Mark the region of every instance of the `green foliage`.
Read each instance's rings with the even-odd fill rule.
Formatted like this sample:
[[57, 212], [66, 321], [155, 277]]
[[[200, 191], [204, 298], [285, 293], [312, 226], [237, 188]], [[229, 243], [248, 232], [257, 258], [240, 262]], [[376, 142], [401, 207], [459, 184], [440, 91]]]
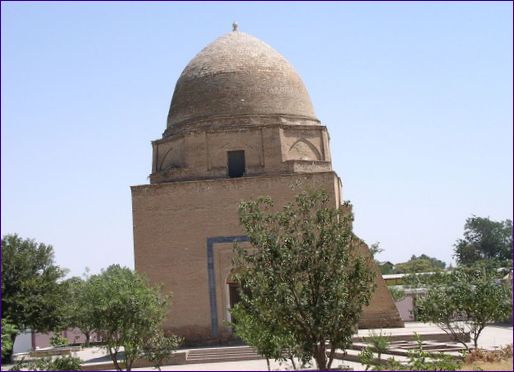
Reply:
[[161, 370], [160, 368], [182, 342], [184, 340], [177, 336], [173, 335], [167, 336], [159, 332], [151, 336], [145, 343], [143, 347], [143, 353], [146, 359], [152, 362], [156, 369]]
[[369, 340], [370, 346], [372, 351], [378, 354], [378, 360], [381, 361], [381, 355], [387, 352], [388, 346], [389, 348], [390, 342], [389, 337], [386, 336], [382, 334], [382, 331], [378, 334], [373, 331], [372, 331], [370, 335]]
[[50, 344], [55, 347], [58, 347], [67, 345], [69, 342], [67, 338], [62, 335], [58, 333], [55, 333], [50, 339]]
[[369, 246], [369, 251], [371, 255], [374, 259], [376, 259], [376, 255], [383, 252], [384, 250], [380, 247], [380, 243], [379, 242], [375, 242]]
[[460, 342], [467, 348], [465, 333], [469, 332], [476, 349], [479, 336], [486, 325], [490, 322], [502, 320], [512, 313], [512, 288], [496, 281], [496, 272], [482, 269], [468, 269], [462, 268], [449, 273], [441, 273], [424, 278], [420, 277], [417, 279], [425, 283], [418, 285], [427, 287], [427, 293], [419, 297], [416, 302], [415, 314], [417, 319], [424, 322], [434, 322], [444, 331], [453, 336], [455, 340]]
[[385, 250], [380, 247], [380, 242], [375, 242], [369, 246], [369, 251], [374, 260], [375, 263], [379, 269], [382, 275], [389, 274], [393, 274], [394, 272], [394, 265], [390, 262], [381, 262], [376, 259], [376, 256], [384, 251]]
[[2, 318], [2, 322], [1, 337], [2, 360], [11, 353], [14, 343], [13, 339], [18, 332], [18, 330], [15, 325], [8, 320], [10, 319]]
[[54, 359], [50, 361], [48, 366], [45, 368], [41, 368], [41, 370], [55, 370], [76, 371], [80, 371], [81, 360], [79, 358], [68, 356], [60, 357]]
[[381, 367], [381, 364], [378, 364], [375, 359], [374, 354], [370, 347], [364, 347], [359, 354], [359, 360], [361, 364], [365, 366], [365, 370], [367, 371], [371, 369], [372, 370], [376, 370]]
[[81, 362], [79, 358], [68, 356], [62, 356], [64, 357], [50, 358], [43, 358], [28, 362], [23, 361], [23, 360], [17, 363], [9, 370], [12, 371], [20, 371], [24, 370], [35, 371], [54, 371], [58, 370], [69, 371], [81, 371]]
[[[363, 349], [359, 355], [359, 357], [361, 364], [365, 365], [366, 369], [379, 370], [385, 362], [381, 359], [382, 354], [386, 353], [389, 347], [390, 343], [389, 337], [383, 335], [381, 330], [377, 335], [373, 330], [367, 340], [369, 344], [366, 348]], [[376, 359], [374, 353], [377, 353], [377, 357]]]
[[[301, 357], [295, 350], [295, 340], [292, 333], [288, 329], [284, 328], [280, 322], [274, 317], [272, 312], [267, 308], [253, 308], [249, 302], [242, 301], [235, 306], [231, 311], [232, 317], [238, 320], [232, 324], [236, 333], [245, 343], [254, 347], [260, 355], [264, 356], [267, 360], [272, 359], [280, 361], [291, 360], [295, 366], [294, 357]], [[257, 305], [255, 301], [252, 305]]]
[[376, 255], [384, 251], [384, 250], [380, 247], [378, 241], [369, 247], [370, 253], [375, 260], [376, 265], [379, 267], [382, 275], [393, 274], [416, 273], [434, 272], [444, 270], [446, 266], [446, 263], [436, 258], [430, 257], [422, 253], [419, 257], [413, 254], [409, 261], [403, 263], [399, 263], [395, 265], [390, 262], [380, 262], [375, 259]]
[[90, 289], [95, 299], [92, 311], [94, 321], [93, 328], [105, 343], [106, 348], [117, 370], [122, 370], [118, 361], [120, 355], [119, 351], [123, 347], [124, 351], [122, 360], [127, 370], [131, 370], [134, 361], [144, 355], [144, 348], [150, 339], [160, 332], [160, 327], [165, 315], [167, 307], [167, 298], [161, 294], [160, 289], [153, 287], [137, 273], [127, 268], [123, 268], [118, 265], [111, 265], [100, 274], [92, 276], [89, 280]]
[[[2, 238], [2, 315], [9, 318], [11, 323], [15, 325], [19, 330], [31, 329], [35, 331], [44, 332], [61, 328], [63, 319], [63, 304], [65, 300], [63, 289], [59, 282], [66, 272], [54, 264], [53, 246], [42, 244], [30, 239], [23, 239], [16, 235], [7, 235]], [[9, 358], [11, 353], [5, 355]]]
[[395, 286], [388, 286], [388, 288], [394, 301], [397, 302], [403, 300], [405, 297], [405, 292], [401, 287]]
[[408, 356], [409, 361], [405, 369], [413, 371], [425, 371], [429, 370], [438, 371], [453, 371], [459, 368], [461, 362], [453, 356], [440, 353], [430, 353], [424, 350], [423, 350], [421, 338], [416, 333], [417, 341], [417, 348], [409, 351]]
[[93, 331], [95, 322], [95, 309], [94, 309], [96, 294], [90, 280], [84, 280], [78, 277], [73, 277], [63, 282], [63, 284], [66, 290], [68, 300], [65, 306], [65, 322], [67, 327], [72, 328], [79, 328], [86, 338], [85, 345], [87, 348], [90, 343], [90, 336]]
[[379, 268], [382, 275], [394, 274], [394, 265], [390, 262], [388, 261], [380, 263], [379, 261], [377, 264]]
[[511, 267], [512, 263], [512, 221], [508, 219], [504, 221], [493, 221], [487, 218], [473, 216], [467, 219], [464, 228], [464, 238], [458, 240], [455, 244], [455, 257], [459, 265], [472, 265], [482, 260], [488, 260], [496, 263], [496, 266], [502, 266]]
[[444, 270], [446, 266], [446, 263], [442, 261], [432, 257], [423, 254], [418, 257], [413, 255], [408, 262], [396, 264], [394, 268], [394, 273], [400, 274], [407, 273], [419, 273], [434, 272]]
[[[270, 355], [283, 347], [290, 350], [302, 360], [315, 359], [319, 369], [330, 369], [335, 349], [345, 349], [349, 346], [363, 307], [369, 302], [374, 286], [374, 273], [371, 267], [371, 256], [363, 254], [362, 243], [352, 233], [352, 218], [350, 205], [346, 204], [339, 209], [328, 208], [329, 198], [324, 192], [299, 193], [294, 202], [287, 205], [280, 211], [272, 213], [273, 201], [269, 198], [261, 198], [256, 201], [242, 202], [240, 206], [240, 221], [254, 249], [248, 250], [235, 246], [236, 280], [242, 285], [241, 300], [234, 312], [237, 327], [252, 341], [265, 339], [254, 344], [262, 350], [270, 348]], [[251, 325], [260, 327], [256, 334], [249, 334]], [[328, 358], [326, 354], [327, 346], [332, 350]]]
[[[366, 370], [390, 370], [394, 371], [399, 370], [422, 371], [432, 370], [439, 371], [453, 371], [459, 368], [461, 364], [459, 360], [451, 356], [440, 353], [431, 353], [424, 350], [421, 338], [416, 333], [417, 343], [417, 348], [408, 351], [408, 361], [403, 363], [393, 358], [385, 360], [381, 360], [381, 354], [385, 352], [389, 345], [389, 338], [380, 334], [373, 336], [370, 340], [371, 345], [363, 349], [359, 355], [360, 362], [364, 365]], [[373, 353], [379, 353], [376, 359]]]

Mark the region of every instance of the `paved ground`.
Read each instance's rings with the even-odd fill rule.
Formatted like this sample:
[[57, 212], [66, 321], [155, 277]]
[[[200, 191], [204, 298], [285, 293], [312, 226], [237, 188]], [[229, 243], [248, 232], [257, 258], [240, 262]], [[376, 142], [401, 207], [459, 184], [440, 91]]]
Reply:
[[[513, 329], [512, 325], [487, 326], [479, 337], [479, 347], [486, 348], [492, 348], [513, 343]], [[428, 332], [440, 333], [441, 331], [436, 325], [428, 323], [429, 324], [418, 322], [405, 322], [405, 328], [385, 329], [381, 332], [385, 335], [389, 335], [404, 334], [408, 332], [415, 332], [430, 333]], [[378, 331], [376, 330], [359, 330], [357, 335], [366, 335], [373, 331]]]
[[[219, 371], [244, 370], [246, 371], [267, 370], [267, 365], [265, 360], [253, 360], [249, 361], [228, 362], [218, 363], [192, 364], [167, 366], [160, 368], [164, 371], [184, 370], [193, 371], [208, 371], [206, 370]], [[485, 348], [494, 348], [513, 343], [513, 329], [512, 325], [498, 326], [487, 326], [479, 339], [479, 346]], [[412, 332], [427, 333], [433, 332], [440, 333], [440, 329], [434, 325], [414, 322], [408, 322], [405, 328], [389, 329], [384, 329], [381, 334], [388, 335], [407, 334]], [[75, 355], [86, 361], [95, 362], [108, 361], [109, 357], [106, 355], [105, 350], [97, 347], [83, 349]], [[272, 361], [271, 366], [272, 370], [292, 370], [292, 365], [289, 363], [279, 363]], [[356, 370], [363, 370], [362, 366], [358, 363], [335, 360], [333, 367], [336, 367], [342, 364], [352, 367]], [[363, 336], [369, 334], [372, 330], [359, 330], [358, 335]], [[148, 368], [142, 368], [138, 370], [148, 370]], [[381, 330], [373, 330], [378, 333]]]
[[[165, 366], [161, 368], [164, 371], [184, 370], [193, 371], [205, 371], [209, 370], [216, 371], [232, 371], [241, 370], [248, 371], [267, 370], [266, 360], [255, 360], [253, 361], [227, 362], [223, 363], [191, 364], [187, 365]], [[511, 324], [507, 326], [489, 326], [485, 328], [479, 339], [479, 346], [485, 348], [493, 348], [513, 343], [513, 328]], [[393, 329], [384, 329], [382, 333], [386, 335], [405, 334], [406, 332], [440, 332], [440, 329], [434, 325], [415, 322], [408, 322], [405, 328]], [[362, 365], [358, 363], [335, 360], [333, 366], [334, 368], [341, 364], [347, 365], [357, 370], [363, 370]], [[286, 363], [280, 364], [273, 361], [271, 365], [272, 370], [292, 370], [291, 363]], [[359, 330], [358, 335], [364, 335], [369, 334], [372, 330]]]

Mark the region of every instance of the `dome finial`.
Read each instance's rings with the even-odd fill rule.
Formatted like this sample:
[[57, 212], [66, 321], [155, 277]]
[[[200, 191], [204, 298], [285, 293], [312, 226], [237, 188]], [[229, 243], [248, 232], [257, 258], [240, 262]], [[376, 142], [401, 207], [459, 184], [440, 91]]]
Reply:
[[238, 29], [239, 27], [237, 22], [235, 20], [232, 24], [232, 31], [234, 32], [238, 31]]

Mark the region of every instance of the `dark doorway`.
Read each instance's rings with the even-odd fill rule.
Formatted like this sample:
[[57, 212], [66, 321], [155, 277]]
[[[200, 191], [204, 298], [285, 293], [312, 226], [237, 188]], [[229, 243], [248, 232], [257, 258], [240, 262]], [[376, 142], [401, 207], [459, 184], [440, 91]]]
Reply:
[[245, 154], [243, 150], [237, 151], [228, 151], [228, 174], [230, 178], [242, 177], [245, 173]]
[[240, 289], [239, 285], [235, 283], [229, 283], [229, 298], [230, 308], [233, 308], [240, 300], [240, 292], [239, 294]]

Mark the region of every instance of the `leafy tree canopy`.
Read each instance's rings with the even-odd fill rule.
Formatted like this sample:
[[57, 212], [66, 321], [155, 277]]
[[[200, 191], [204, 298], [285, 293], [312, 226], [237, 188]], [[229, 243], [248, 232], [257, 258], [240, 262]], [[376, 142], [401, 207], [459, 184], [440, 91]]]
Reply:
[[412, 255], [409, 261], [403, 263], [399, 263], [395, 265], [389, 261], [381, 262], [376, 259], [376, 255], [385, 251], [380, 246], [379, 242], [375, 243], [370, 245], [369, 249], [371, 254], [374, 258], [376, 263], [380, 270], [382, 275], [391, 274], [416, 273], [437, 271], [444, 270], [446, 266], [446, 263], [436, 258], [430, 257], [422, 253], [420, 256]]
[[385, 262], [377, 263], [378, 266], [382, 275], [393, 274], [395, 273], [394, 268], [394, 264], [388, 261]]
[[504, 221], [494, 221], [488, 218], [473, 216], [466, 220], [464, 228], [464, 237], [456, 242], [454, 246], [455, 257], [459, 265], [472, 265], [483, 260], [493, 261], [497, 263], [497, 266], [505, 266], [510, 267], [512, 263], [512, 221], [508, 219]]
[[[252, 251], [236, 246], [235, 253], [236, 280], [242, 285], [241, 300], [235, 307], [236, 330], [250, 328], [237, 323], [247, 322], [251, 325], [258, 326], [260, 330], [251, 334], [247, 341], [262, 349], [268, 347], [270, 343], [254, 343], [259, 337], [274, 338], [278, 341], [271, 345], [271, 352], [275, 352], [272, 346], [281, 344], [303, 361], [314, 358], [319, 369], [330, 369], [335, 349], [346, 349], [351, 343], [351, 336], [355, 331], [363, 306], [369, 302], [374, 286], [374, 271], [371, 267], [371, 257], [361, 246], [362, 242], [353, 235], [351, 207], [348, 203], [339, 209], [329, 208], [329, 197], [323, 192], [306, 192], [298, 195], [293, 203], [286, 205], [281, 211], [273, 212], [273, 201], [269, 198], [261, 198], [256, 201], [242, 202], [240, 206], [240, 221], [253, 247]], [[327, 359], [327, 347], [332, 350]]]
[[85, 280], [79, 277], [73, 277], [63, 282], [67, 295], [67, 299], [65, 306], [65, 322], [67, 327], [74, 328], [78, 328], [85, 335], [86, 339], [85, 346], [89, 346], [90, 342], [90, 338], [93, 331], [96, 319], [95, 307], [97, 293], [95, 291], [91, 281], [87, 279]]
[[[160, 288], [151, 286], [147, 281], [136, 272], [118, 265], [111, 265], [99, 275], [94, 275], [89, 278], [87, 286], [89, 293], [94, 300], [91, 304], [92, 324], [94, 330], [102, 339], [116, 369], [121, 370], [122, 365], [117, 362], [121, 359], [126, 369], [130, 370], [135, 360], [143, 356], [153, 348], [148, 345], [157, 339], [160, 346], [166, 343], [158, 336], [162, 333], [161, 326], [166, 313], [168, 296], [162, 294]], [[125, 353], [120, 354], [121, 347]]]
[[418, 276], [414, 277], [420, 282], [415, 286], [428, 288], [426, 294], [417, 298], [415, 311], [417, 320], [435, 323], [444, 331], [453, 335], [455, 339], [467, 347], [465, 340], [465, 333], [469, 331], [476, 349], [479, 336], [484, 328], [489, 322], [505, 320], [512, 312], [512, 285], [506, 285], [497, 280], [496, 271], [492, 270], [468, 268], [460, 268], [450, 272], [443, 272], [428, 276]]
[[[65, 299], [63, 287], [60, 282], [66, 272], [54, 264], [54, 255], [52, 246], [37, 242], [31, 239], [24, 239], [15, 234], [2, 237], [2, 317], [7, 319], [19, 330], [31, 329], [35, 331], [44, 332], [60, 328], [63, 323], [63, 304]], [[13, 348], [4, 355], [9, 359]], [[12, 333], [13, 345], [17, 333]]]
[[402, 263], [396, 264], [394, 267], [394, 273], [398, 274], [407, 273], [418, 273], [439, 271], [445, 269], [446, 263], [436, 258], [430, 257], [424, 254], [422, 254], [419, 256], [412, 255], [409, 261]]
[[12, 336], [17, 334], [18, 332], [17, 328], [12, 324], [6, 318], [2, 318], [1, 323], [1, 338], [2, 360], [11, 353], [13, 346]]
[[63, 289], [59, 282], [66, 272], [54, 264], [54, 258], [53, 247], [30, 239], [24, 239], [16, 235], [7, 235], [2, 238], [2, 317], [9, 317], [10, 321], [20, 330], [29, 328], [37, 331], [44, 332], [57, 328], [62, 320]]

